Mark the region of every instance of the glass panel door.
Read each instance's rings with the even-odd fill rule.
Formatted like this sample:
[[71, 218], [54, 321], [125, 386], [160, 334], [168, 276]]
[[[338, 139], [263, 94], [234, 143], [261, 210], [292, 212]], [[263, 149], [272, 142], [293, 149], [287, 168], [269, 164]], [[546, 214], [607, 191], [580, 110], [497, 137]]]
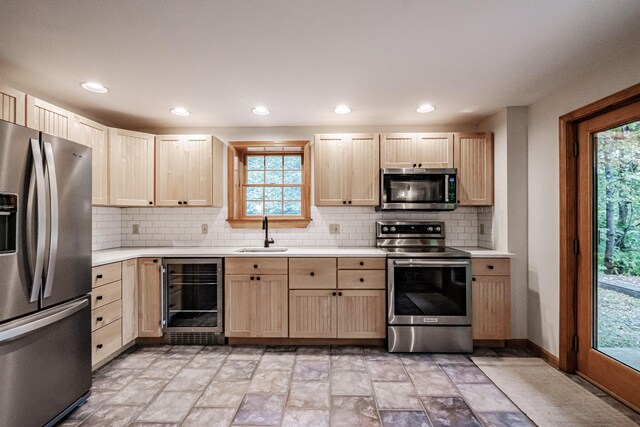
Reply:
[[219, 305], [223, 302], [218, 300], [218, 286], [222, 286], [218, 274], [218, 265], [210, 263], [206, 264], [195, 263], [191, 264], [175, 263], [168, 263], [166, 267], [167, 271], [167, 296], [168, 328], [197, 327], [217, 327], [220, 321], [219, 316]]
[[592, 133], [595, 153], [594, 204], [594, 248], [596, 252], [593, 278], [593, 347], [608, 356], [636, 370], [640, 370], [640, 121], [634, 121], [605, 130]]

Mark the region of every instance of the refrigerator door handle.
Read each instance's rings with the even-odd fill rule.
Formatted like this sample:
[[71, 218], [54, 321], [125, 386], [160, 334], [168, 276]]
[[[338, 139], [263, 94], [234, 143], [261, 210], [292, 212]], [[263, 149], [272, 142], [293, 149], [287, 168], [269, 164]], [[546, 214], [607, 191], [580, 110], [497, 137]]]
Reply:
[[46, 225], [45, 206], [45, 186], [43, 165], [43, 161], [38, 139], [30, 139], [30, 144], [33, 157], [36, 182], [37, 233], [36, 258], [33, 276], [33, 280], [30, 297], [30, 302], [37, 302], [42, 285], [42, 277], [44, 262]]
[[48, 310], [35, 317], [37, 318], [24, 324], [24, 320], [18, 320], [0, 327], [0, 343], [15, 339], [38, 330], [71, 316], [89, 305], [88, 298], [79, 300], [54, 309]]
[[47, 175], [49, 179], [50, 199], [50, 243], [48, 263], [44, 292], [44, 299], [51, 296], [57, 258], [59, 226], [58, 222], [59, 216], [59, 209], [58, 190], [55, 163], [52, 146], [50, 142], [44, 142], [44, 149]]

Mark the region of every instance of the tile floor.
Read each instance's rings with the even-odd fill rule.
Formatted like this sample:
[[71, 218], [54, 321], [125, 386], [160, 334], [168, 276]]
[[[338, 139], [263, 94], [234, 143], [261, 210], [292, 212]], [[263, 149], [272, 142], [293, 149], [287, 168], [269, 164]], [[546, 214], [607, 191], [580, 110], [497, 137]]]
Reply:
[[[172, 346], [142, 346], [123, 354], [95, 373], [91, 398], [58, 425], [63, 426], [226, 426], [230, 425], [287, 426], [530, 426], [534, 424], [464, 355], [391, 354], [380, 348], [344, 347]], [[506, 357], [529, 355], [519, 350], [479, 350], [474, 355]]]

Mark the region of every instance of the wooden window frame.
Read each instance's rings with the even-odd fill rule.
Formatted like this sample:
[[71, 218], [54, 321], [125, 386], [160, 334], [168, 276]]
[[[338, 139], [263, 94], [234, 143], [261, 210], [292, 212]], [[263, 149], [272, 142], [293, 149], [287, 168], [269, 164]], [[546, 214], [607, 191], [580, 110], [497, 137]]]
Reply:
[[236, 141], [229, 143], [228, 152], [228, 216], [227, 220], [232, 228], [262, 228], [262, 217], [245, 216], [245, 207], [244, 181], [246, 176], [245, 161], [247, 155], [275, 155], [302, 154], [301, 216], [269, 216], [269, 226], [275, 228], [307, 228], [311, 220], [311, 201], [310, 197], [311, 171], [310, 141]]
[[577, 353], [573, 348], [574, 339], [577, 335], [578, 322], [577, 313], [578, 271], [578, 256], [574, 248], [574, 243], [578, 238], [578, 157], [574, 155], [577, 145], [577, 129], [578, 123], [598, 115], [624, 106], [640, 100], [640, 83], [578, 109], [559, 117], [560, 165], [560, 243], [559, 302], [560, 311], [559, 316], [559, 369], [566, 372], [575, 372], [577, 367]]

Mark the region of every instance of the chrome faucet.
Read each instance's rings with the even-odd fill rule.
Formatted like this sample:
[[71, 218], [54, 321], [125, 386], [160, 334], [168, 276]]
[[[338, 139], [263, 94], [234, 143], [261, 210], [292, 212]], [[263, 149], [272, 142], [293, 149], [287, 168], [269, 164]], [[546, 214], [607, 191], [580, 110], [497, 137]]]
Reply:
[[268, 217], [265, 215], [263, 219], [262, 225], [262, 229], [265, 230], [265, 234], [264, 247], [269, 249], [269, 245], [274, 243], [274, 242], [273, 238], [270, 239], [268, 235]]

